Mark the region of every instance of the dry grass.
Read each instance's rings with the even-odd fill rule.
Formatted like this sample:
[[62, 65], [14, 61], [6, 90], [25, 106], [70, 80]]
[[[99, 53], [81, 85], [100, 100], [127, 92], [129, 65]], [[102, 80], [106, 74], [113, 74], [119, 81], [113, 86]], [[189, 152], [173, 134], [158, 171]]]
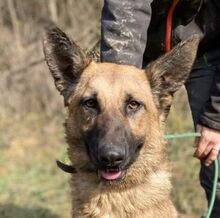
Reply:
[[[199, 217], [206, 212], [206, 200], [204, 192], [200, 186], [199, 179], [199, 173], [200, 163], [197, 159], [193, 158], [194, 149], [193, 147], [194, 139], [190, 138], [186, 139], [171, 140], [168, 147], [169, 156], [173, 164], [174, 175], [173, 179], [174, 183], [173, 197], [176, 203], [177, 207], [183, 218], [194, 218]], [[194, 131], [190, 112], [185, 91], [183, 88], [182, 90], [177, 93], [174, 100], [174, 104], [172, 108], [167, 123], [167, 132], [172, 133], [181, 133], [190, 132]]]

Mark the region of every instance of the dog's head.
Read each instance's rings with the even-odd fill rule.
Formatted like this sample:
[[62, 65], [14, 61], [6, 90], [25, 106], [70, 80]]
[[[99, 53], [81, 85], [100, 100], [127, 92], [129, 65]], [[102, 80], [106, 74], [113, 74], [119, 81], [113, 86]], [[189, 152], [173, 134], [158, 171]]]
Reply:
[[144, 70], [129, 66], [110, 63], [96, 63], [89, 59], [84, 52], [59, 29], [56, 27], [47, 30], [44, 40], [44, 51], [47, 63], [55, 81], [56, 88], [63, 95], [65, 104], [68, 108], [69, 113], [66, 122], [66, 133], [69, 146], [69, 154], [72, 162], [79, 172], [85, 171], [93, 175], [93, 179], [98, 182], [104, 181], [108, 184], [122, 184], [126, 185], [140, 183], [148, 173], [157, 169], [164, 157], [164, 147], [163, 132], [161, 128], [163, 120], [168, 108], [170, 107], [173, 95], [184, 82], [188, 76], [195, 58], [199, 39], [195, 36], [181, 43], [170, 52], [161, 57], [152, 63]]

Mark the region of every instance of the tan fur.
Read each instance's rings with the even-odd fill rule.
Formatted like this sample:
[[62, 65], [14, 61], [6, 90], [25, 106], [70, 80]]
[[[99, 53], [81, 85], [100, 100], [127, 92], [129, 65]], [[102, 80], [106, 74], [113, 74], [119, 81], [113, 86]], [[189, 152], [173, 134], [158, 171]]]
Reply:
[[[178, 215], [170, 197], [171, 185], [170, 179], [171, 175], [169, 163], [166, 158], [166, 143], [163, 130], [164, 116], [170, 106], [174, 92], [184, 83], [188, 76], [195, 58], [199, 40], [197, 36], [193, 37], [181, 43], [170, 52], [149, 65], [144, 71], [131, 66], [119, 65], [111, 63], [96, 63], [89, 60], [83, 52], [66, 34], [56, 27], [52, 27], [47, 30], [44, 39], [44, 51], [47, 63], [54, 79], [58, 91], [63, 95], [65, 104], [68, 108], [69, 113], [65, 124], [69, 158], [78, 172], [72, 175], [71, 181], [72, 195], [72, 218], [176, 218]], [[88, 154], [85, 136], [91, 130], [96, 130], [97, 126], [101, 132], [103, 126], [106, 134], [110, 140], [114, 140], [115, 134], [120, 133], [119, 128], [129, 129], [129, 134], [136, 140], [144, 137], [144, 144], [135, 160], [127, 170], [126, 177], [119, 184], [111, 181], [107, 183], [99, 178], [94, 162]], [[92, 97], [94, 93], [100, 108], [95, 115], [84, 108], [80, 102], [87, 97]], [[132, 99], [138, 99], [143, 103], [141, 109], [131, 115], [126, 112], [127, 104], [126, 97], [132, 95]], [[128, 140], [128, 136], [123, 136], [121, 141]], [[90, 140], [90, 150], [93, 144]], [[129, 146], [136, 146], [132, 142]], [[120, 146], [126, 145], [120, 142]]]
[[[67, 120], [67, 137], [69, 144], [69, 157], [75, 167], [84, 169], [77, 174], [72, 176], [71, 187], [72, 185], [73, 209], [73, 213], [72, 217], [92, 217], [96, 218], [107, 217], [115, 218], [122, 217], [135, 217], [139, 218], [144, 217], [164, 217], [168, 218], [177, 217], [177, 214], [170, 199], [170, 191], [171, 187], [170, 180], [170, 170], [167, 162], [164, 156], [165, 144], [159, 121], [159, 115], [155, 106], [150, 89], [149, 83], [144, 70], [139, 70], [133, 67], [110, 64], [97, 64], [92, 62], [83, 74], [76, 88], [75, 94], [71, 97], [69, 118]], [[85, 151], [81, 149], [78, 142], [72, 143], [77, 137], [79, 125], [84, 125], [84, 129], [89, 129], [92, 121], [81, 122], [83, 118], [78, 115], [74, 104], [81, 95], [88, 95], [95, 90], [101, 94], [97, 97], [103, 102], [104, 106], [112, 118], [123, 119], [130, 127], [135, 135], [146, 134], [146, 143], [137, 161], [129, 169], [126, 179], [121, 185], [114, 187], [105, 187], [99, 180], [96, 174], [88, 172], [89, 160]], [[136, 120], [127, 121], [121, 116], [120, 109], [120, 103], [128, 90], [146, 103], [148, 112], [140, 114]]]

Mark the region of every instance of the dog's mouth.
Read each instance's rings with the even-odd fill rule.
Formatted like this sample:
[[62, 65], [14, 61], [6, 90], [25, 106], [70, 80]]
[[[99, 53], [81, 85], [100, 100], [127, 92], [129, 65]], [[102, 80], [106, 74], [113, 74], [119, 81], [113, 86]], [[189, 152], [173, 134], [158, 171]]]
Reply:
[[114, 182], [118, 182], [124, 180], [124, 179], [126, 175], [126, 170], [114, 169], [106, 169], [102, 170], [98, 170], [98, 174], [101, 179], [105, 181]]

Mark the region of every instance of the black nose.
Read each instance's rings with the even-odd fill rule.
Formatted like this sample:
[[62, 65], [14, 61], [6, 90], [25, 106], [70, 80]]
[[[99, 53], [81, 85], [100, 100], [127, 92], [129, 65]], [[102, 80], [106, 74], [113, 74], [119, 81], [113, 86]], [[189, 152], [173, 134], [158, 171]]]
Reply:
[[125, 158], [125, 149], [124, 151], [123, 147], [117, 146], [112, 146], [104, 145], [106, 146], [102, 146], [99, 150], [99, 161], [100, 161], [102, 165], [110, 167], [116, 167], [120, 165], [122, 163]]

